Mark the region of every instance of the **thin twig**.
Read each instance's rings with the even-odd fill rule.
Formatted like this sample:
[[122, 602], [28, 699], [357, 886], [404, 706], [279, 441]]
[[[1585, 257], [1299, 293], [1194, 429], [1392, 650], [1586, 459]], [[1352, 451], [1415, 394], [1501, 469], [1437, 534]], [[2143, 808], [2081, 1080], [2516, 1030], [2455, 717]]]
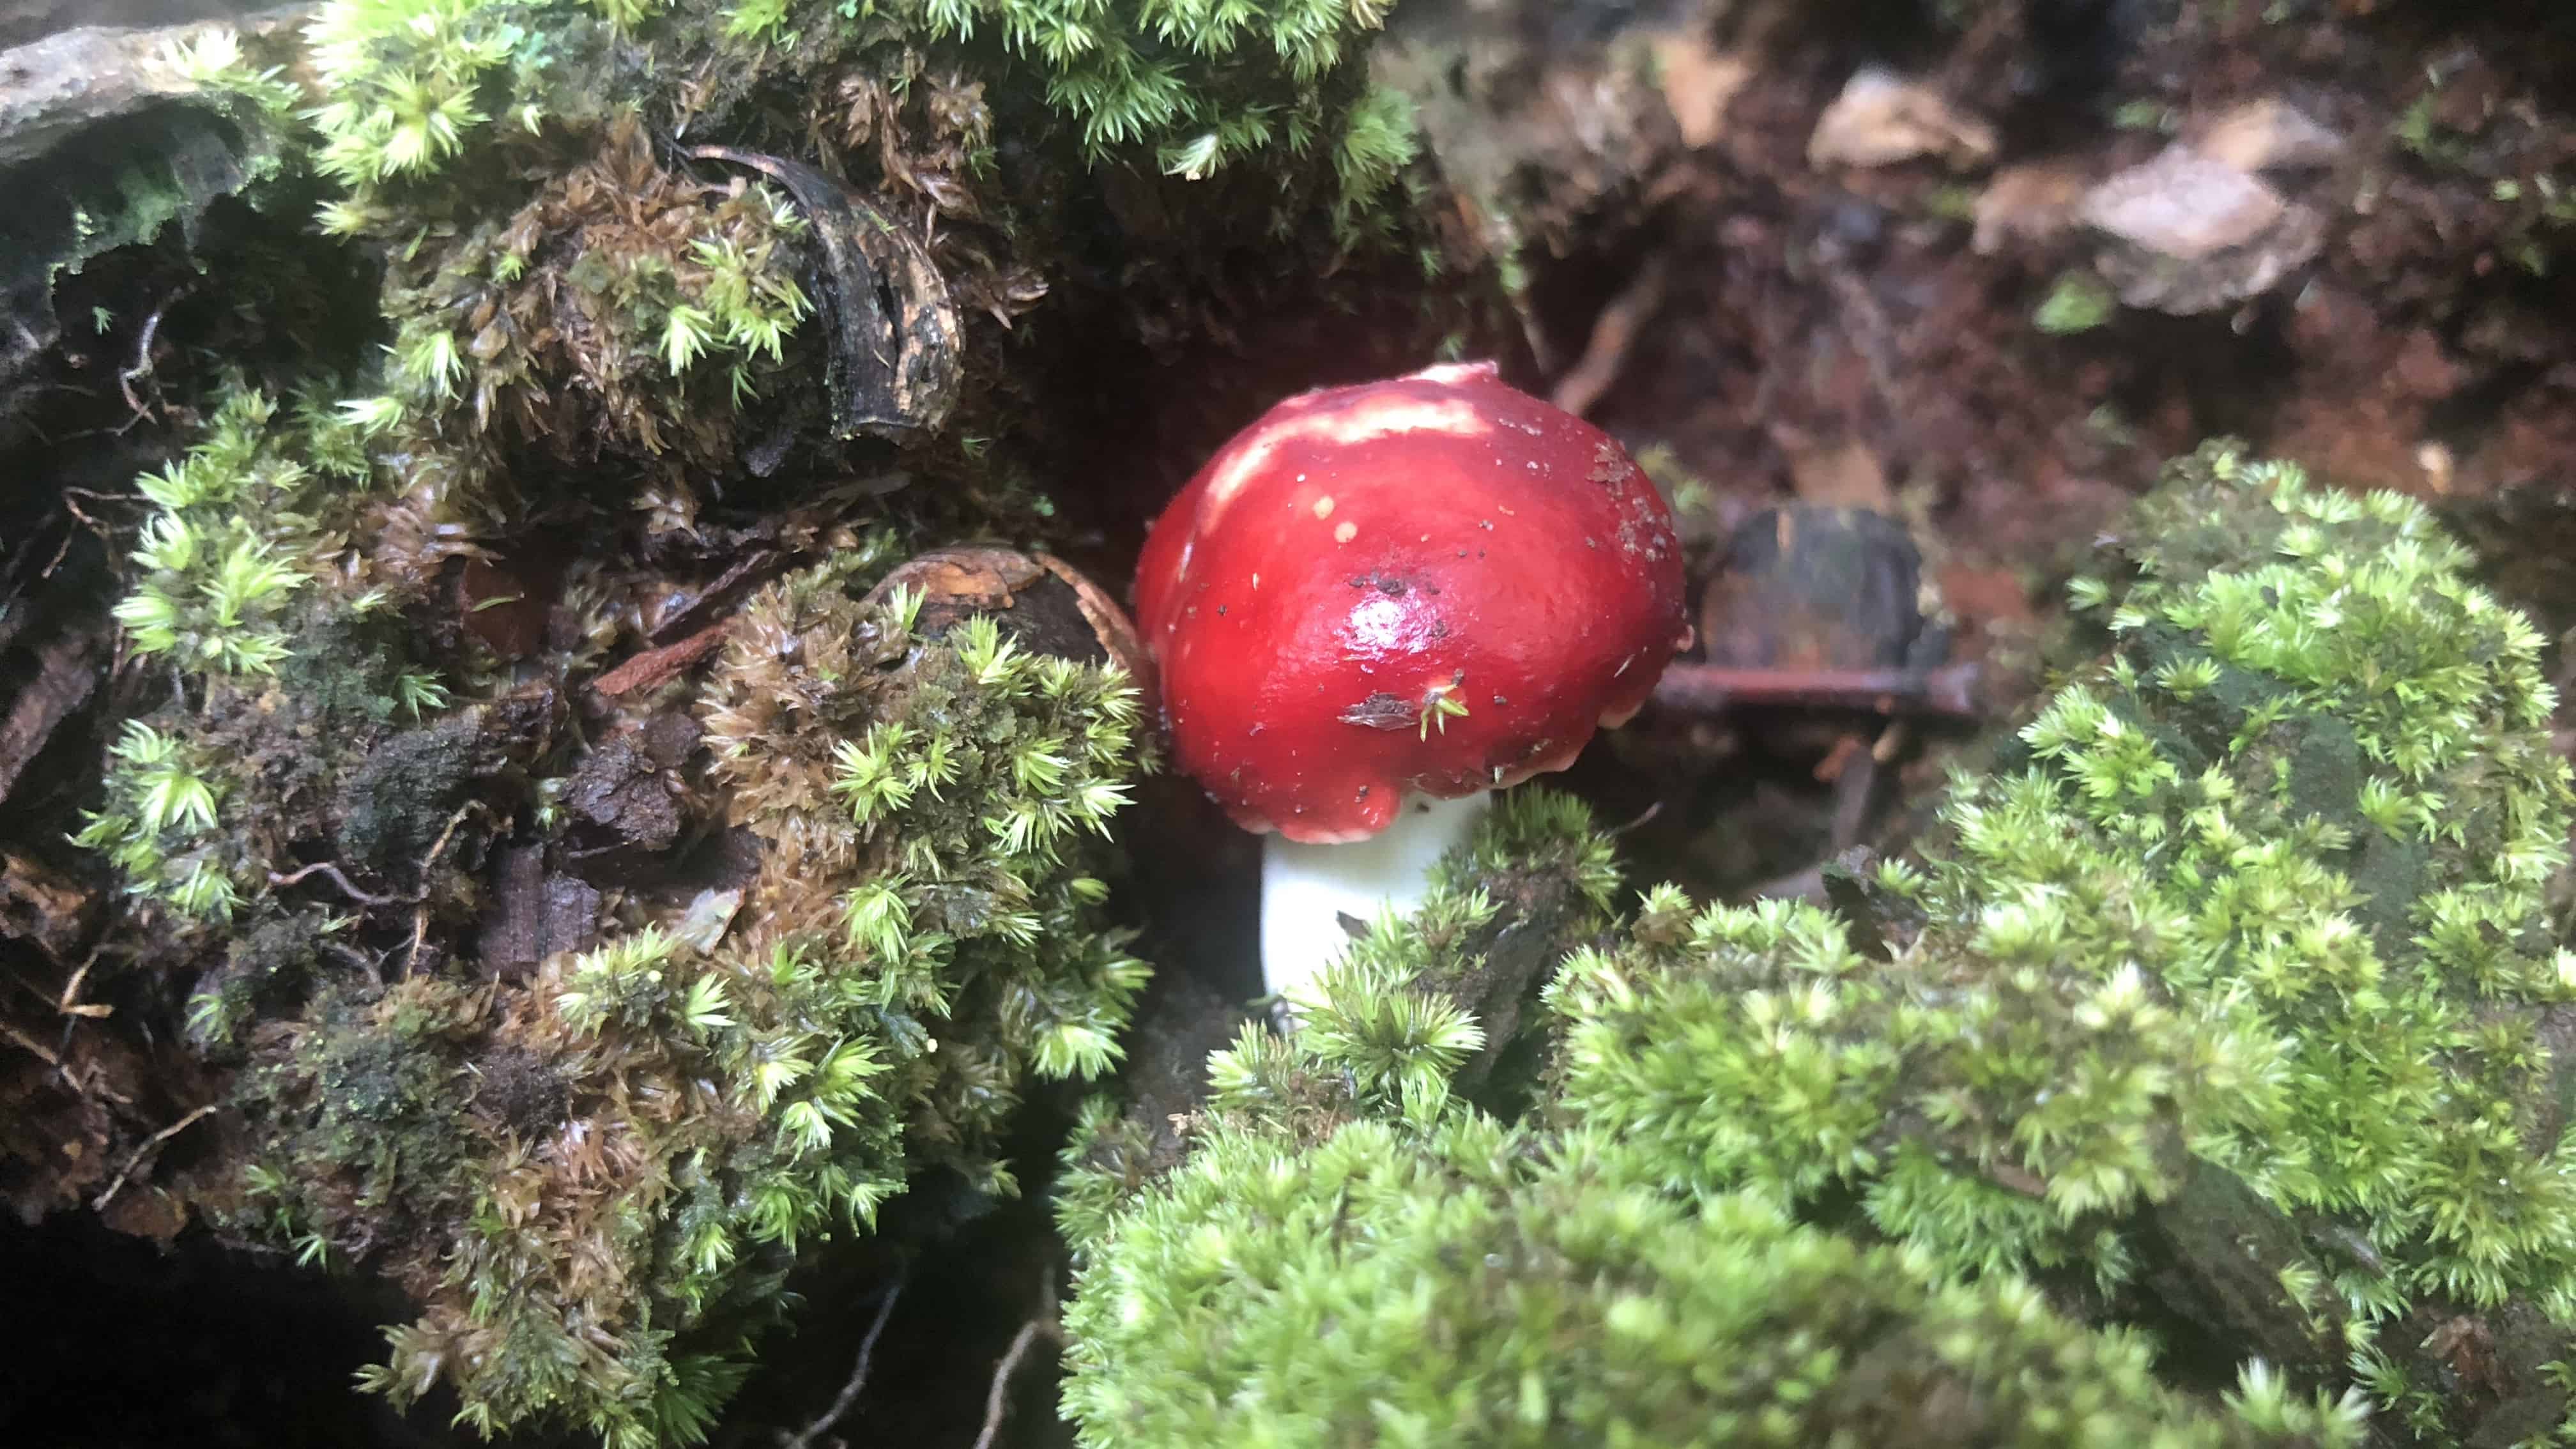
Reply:
[[59, 1055], [6, 1021], [0, 1021], [0, 1034], [59, 1070], [63, 1066]]
[[1009, 1384], [1020, 1363], [1047, 1324], [1042, 1320], [1033, 1318], [1022, 1325], [997, 1366], [988, 1394], [985, 1419], [979, 1436], [974, 1442], [974, 1449], [992, 1449], [1000, 1432], [1007, 1407]]
[[428, 905], [424, 901], [415, 907], [412, 933], [405, 955], [401, 979], [407, 980], [417, 965], [418, 956], [424, 944], [430, 914]]
[[420, 873], [419, 899], [426, 899], [430, 889], [431, 875], [457, 828], [468, 815], [484, 808], [481, 799], [468, 799], [449, 818], [421, 864]]
[[639, 653], [591, 682], [591, 689], [599, 695], [613, 697], [662, 684], [723, 645], [731, 629], [731, 620], [719, 620], [676, 642]]
[[406, 979], [416, 967], [419, 954], [424, 943], [430, 914], [429, 901], [434, 870], [456, 829], [468, 815], [483, 808], [480, 799], [469, 799], [452, 814], [422, 862], [419, 871], [420, 886], [412, 899], [416, 904], [411, 940], [405, 958], [403, 973]]
[[1636, 817], [1605, 832], [1613, 838], [1621, 837], [1639, 830], [1657, 818], [1663, 809], [1665, 802], [1659, 799], [1647, 805]]
[[1643, 327], [1650, 320], [1664, 297], [1668, 265], [1660, 252], [1642, 262], [1633, 279], [1598, 313], [1583, 352], [1554, 386], [1552, 401], [1558, 409], [1579, 417], [1587, 414], [1618, 378]]
[[1731, 668], [1684, 661], [1670, 665], [1653, 692], [1657, 704], [1693, 713], [1716, 714], [1743, 707], [1795, 707], [1851, 709], [1885, 714], [1940, 715], [1974, 719], [1979, 712], [1973, 693], [1979, 667], [1971, 661], [1922, 672], [1898, 669], [1834, 670]]
[[377, 906], [396, 903], [398, 897], [370, 893], [354, 885], [335, 863], [327, 860], [312, 863], [290, 873], [269, 872], [268, 883], [277, 887], [292, 886], [317, 873], [324, 874], [339, 886], [346, 895], [363, 904]]
[[39, 579], [50, 580], [68, 554], [69, 550], [78, 535], [76, 530], [66, 527], [60, 544], [39, 574]]
[[139, 1146], [113, 1181], [92, 1203], [93, 1211], [102, 1210], [117, 1194], [140, 1165], [147, 1154], [197, 1121], [216, 1111], [215, 1104], [210, 1103], [199, 1107], [178, 1121], [162, 1129]]
[[35, 1000], [50, 1007], [58, 1005], [58, 997], [25, 978], [20, 972], [13, 970], [6, 979], [13, 985], [24, 991]]
[[104, 949], [102, 945], [94, 947], [73, 974], [65, 986], [58, 1002], [58, 1010], [64, 1015], [96, 1018], [113, 1015], [113, 1008], [102, 1004], [86, 1004], [79, 1001], [79, 991], [87, 975]]
[[1051, 1342], [1062, 1343], [1063, 1337], [1057, 1298], [1058, 1263], [1050, 1261], [1044, 1266], [1040, 1280], [1038, 1311], [1019, 1329], [997, 1366], [988, 1392], [985, 1421], [972, 1449], [994, 1449], [1007, 1410], [1009, 1385], [1031, 1347], [1042, 1334]]
[[135, 363], [119, 373], [119, 383], [124, 399], [136, 418], [147, 416], [151, 410], [137, 398], [132, 385], [138, 380], [151, 379], [157, 385], [156, 368], [151, 354], [158, 330], [169, 307], [188, 296], [194, 287], [182, 286], [156, 306], [147, 317], [138, 337]]
[[887, 1289], [874, 1320], [862, 1341], [852, 1374], [828, 1409], [795, 1436], [779, 1435], [780, 1449], [806, 1449], [820, 1436], [830, 1431], [853, 1406], [869, 1377], [874, 1349], [890, 1319], [897, 1300], [904, 1286], [904, 1280], [899, 1276]]

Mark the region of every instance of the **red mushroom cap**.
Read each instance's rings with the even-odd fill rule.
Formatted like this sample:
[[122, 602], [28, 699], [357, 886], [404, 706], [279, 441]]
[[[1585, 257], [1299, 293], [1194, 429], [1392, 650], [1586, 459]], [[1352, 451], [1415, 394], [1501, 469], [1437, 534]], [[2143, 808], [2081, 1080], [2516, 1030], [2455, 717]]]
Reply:
[[1681, 551], [1666, 504], [1617, 442], [1583, 421], [1502, 383], [1491, 362], [1438, 367], [1389, 381], [1309, 392], [1280, 403], [1215, 454], [1156, 521], [1140, 561], [1136, 596], [1146, 644], [1156, 657], [1175, 759], [1247, 828], [1320, 844], [1364, 839], [1389, 826], [1410, 791], [1452, 799], [1569, 766], [1598, 726], [1618, 726], [1640, 709], [1672, 656], [1689, 642]]

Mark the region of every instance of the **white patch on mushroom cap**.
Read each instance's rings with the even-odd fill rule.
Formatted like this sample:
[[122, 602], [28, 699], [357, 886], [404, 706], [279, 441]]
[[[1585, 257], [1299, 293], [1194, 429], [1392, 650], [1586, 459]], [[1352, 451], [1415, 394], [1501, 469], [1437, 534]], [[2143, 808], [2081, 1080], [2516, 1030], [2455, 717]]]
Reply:
[[1321, 411], [1302, 411], [1283, 417], [1241, 441], [1239, 451], [1210, 479], [1193, 523], [1201, 534], [1217, 527], [1226, 509], [1245, 487], [1269, 470], [1279, 450], [1297, 443], [1311, 443], [1337, 448], [1403, 434], [1434, 432], [1465, 438], [1482, 437], [1494, 429], [1471, 402], [1463, 400], [1425, 400], [1393, 392]]
[[1449, 385], [1455, 385], [1478, 381], [1495, 382], [1499, 380], [1499, 364], [1489, 358], [1472, 361], [1438, 364], [1420, 370], [1399, 381], [1417, 380]]

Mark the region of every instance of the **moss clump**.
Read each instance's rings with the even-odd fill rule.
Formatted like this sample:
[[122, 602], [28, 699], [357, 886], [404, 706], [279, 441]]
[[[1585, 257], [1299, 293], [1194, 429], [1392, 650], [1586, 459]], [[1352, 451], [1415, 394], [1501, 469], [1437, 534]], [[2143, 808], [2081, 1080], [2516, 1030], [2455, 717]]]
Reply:
[[2085, 1445], [2361, 1444], [2359, 1410], [2305, 1403], [2267, 1372], [2249, 1372], [2226, 1412], [2203, 1409], [2156, 1381], [2149, 1345], [2130, 1334], [2092, 1332], [2049, 1311], [2032, 1288], [2009, 1278], [1972, 1286], [1944, 1278], [1930, 1257], [1802, 1227], [1755, 1194], [1723, 1194], [1691, 1208], [1593, 1175], [1582, 1160], [1550, 1161], [1533, 1141], [1472, 1116], [1415, 1139], [1381, 1123], [1352, 1124], [1314, 1148], [1257, 1133], [1219, 1132], [1108, 1240], [1065, 1321], [1076, 1346], [1064, 1403], [1087, 1445], [1454, 1443]]
[[377, 874], [392, 873], [425, 857], [452, 827], [475, 779], [488, 773], [491, 751], [483, 740], [486, 722], [480, 710], [465, 710], [449, 716], [432, 725], [388, 737], [361, 760], [340, 790], [336, 836], [343, 861]]
[[235, 388], [219, 402], [207, 435], [178, 461], [137, 481], [138, 491], [155, 510], [130, 557], [137, 572], [131, 592], [114, 610], [137, 654], [168, 655], [179, 668], [229, 677], [270, 674], [287, 654], [285, 617], [299, 594], [314, 582], [305, 556], [320, 543], [313, 510], [333, 477], [363, 476], [366, 465], [343, 430], [309, 404], [291, 426], [280, 423], [278, 401], [257, 389]]
[[[987, 1193], [1011, 1188], [994, 1143], [1028, 1080], [1086, 1076], [1117, 1060], [1114, 1038], [1147, 974], [1101, 911], [1100, 843], [1138, 763], [1136, 692], [1112, 667], [1025, 653], [988, 617], [966, 618], [935, 639], [917, 631], [917, 597], [863, 598], [853, 587], [886, 567], [886, 550], [854, 549], [770, 587], [744, 607], [735, 641], [704, 688], [715, 780], [762, 854], [748, 880], [636, 918], [596, 949], [549, 958], [522, 984], [415, 975], [386, 988], [351, 978], [325, 984], [305, 1010], [262, 1027], [237, 1104], [260, 1144], [246, 1226], [325, 1261], [365, 1264], [394, 1277], [422, 1306], [365, 1382], [406, 1406], [443, 1384], [469, 1424], [490, 1432], [546, 1421], [582, 1425], [618, 1447], [695, 1442], [746, 1368], [749, 1337], [778, 1315], [778, 1284], [800, 1248], [836, 1233], [870, 1231], [879, 1206], [923, 1170], [949, 1169]], [[443, 726], [394, 739], [355, 780], [451, 776]], [[384, 810], [375, 831], [408, 845], [438, 812]], [[393, 792], [407, 800], [436, 793], [414, 780]]]
[[369, 431], [428, 454], [412, 481], [432, 503], [467, 514], [503, 511], [525, 487], [510, 484], [512, 453], [533, 447], [559, 464], [584, 464], [605, 455], [653, 461], [659, 470], [725, 471], [737, 467], [737, 417], [787, 371], [787, 339], [813, 311], [796, 250], [810, 227], [782, 193], [762, 185], [712, 186], [659, 164], [640, 124], [629, 116], [603, 127], [588, 158], [543, 179], [523, 203], [457, 224], [458, 235], [390, 270], [383, 309], [394, 330], [382, 392], [350, 406]]
[[992, 78], [1036, 98], [1094, 166], [1137, 164], [1194, 180], [1267, 162], [1275, 185], [1299, 168], [1279, 162], [1326, 157], [1335, 211], [1349, 217], [1376, 199], [1412, 152], [1401, 103], [1361, 92], [1350, 64], [1391, 8], [1390, 0], [1296, 0], [1264, 6], [1189, 0], [1131, 8], [1096, 0], [653, 0], [328, 0], [307, 31], [324, 99], [312, 117], [322, 137], [318, 164], [350, 193], [325, 220], [353, 234], [400, 215], [433, 179], [478, 149], [524, 154], [542, 147], [551, 128], [583, 125], [614, 109], [598, 80], [622, 80], [629, 100], [638, 96], [629, 61], [730, 62], [735, 76], [702, 79], [688, 97], [653, 96], [687, 114], [862, 57], [881, 63], [903, 50], [975, 57]]
[[183, 928], [149, 938], [141, 959], [195, 976], [192, 1037], [236, 1075], [228, 1104], [242, 1146], [239, 1190], [206, 1201], [234, 1232], [390, 1278], [420, 1305], [366, 1384], [407, 1405], [442, 1387], [480, 1430], [568, 1422], [623, 1447], [695, 1441], [743, 1371], [748, 1337], [779, 1314], [777, 1286], [799, 1249], [835, 1232], [869, 1230], [878, 1206], [922, 1172], [943, 1168], [988, 1194], [1012, 1188], [995, 1144], [1028, 1082], [1102, 1071], [1146, 971], [1103, 915], [1106, 829], [1140, 760], [1136, 692], [1112, 667], [1028, 653], [988, 617], [921, 632], [915, 596], [860, 594], [895, 558], [892, 529], [877, 532], [753, 597], [705, 688], [713, 767], [671, 765], [675, 818], [731, 812], [761, 853], [737, 884], [681, 897], [639, 886], [609, 915], [602, 944], [515, 970], [472, 959], [488, 851], [514, 835], [542, 853], [562, 823], [529, 780], [560, 753], [554, 696], [524, 688], [452, 708], [405, 610], [397, 522], [417, 517], [371, 490], [361, 432], [329, 409], [288, 410], [241, 389], [196, 450], [143, 486], [156, 507], [122, 617], [140, 654], [172, 665], [170, 698], [128, 728], [83, 839], [111, 854], [133, 891]]
[[[615, 457], [625, 477], [686, 510], [712, 477], [767, 475], [810, 449], [828, 469], [841, 442], [866, 433], [907, 445], [934, 442], [960, 390], [953, 356], [915, 368], [913, 351], [956, 352], [965, 318], [998, 321], [974, 346], [989, 353], [1089, 241], [1091, 197], [1069, 210], [1067, 179], [1096, 173], [1131, 194], [1190, 184], [1207, 233], [1323, 231], [1341, 245], [1384, 225], [1381, 203], [1414, 150], [1403, 104], [1366, 87], [1357, 55], [1385, 18], [1380, 0], [1305, 0], [1267, 7], [1193, 0], [1138, 9], [1077, 0], [327, 0], [307, 26], [309, 162], [338, 194], [321, 209], [320, 226], [383, 257], [390, 364], [352, 414], [409, 460], [410, 482], [448, 519], [482, 523], [506, 512], [534, 475]], [[901, 406], [863, 411], [845, 371], [889, 369]], [[235, 86], [266, 101], [277, 80], [234, 65]], [[970, 393], [993, 388], [998, 367], [963, 368]], [[1002, 434], [1009, 415], [981, 415], [975, 430]], [[983, 471], [939, 449], [949, 471]]]
[[[2423, 1394], [2458, 1348], [2426, 1353], [2434, 1325], [2545, 1317], [2554, 1344], [2575, 1315], [2576, 1209], [2554, 1024], [2576, 992], [2576, 959], [2557, 949], [2543, 914], [2543, 886], [2565, 861], [2568, 769], [2550, 746], [2536, 632], [2467, 579], [2465, 556], [2411, 500], [2319, 490], [2295, 469], [2216, 444], [2179, 463], [2125, 531], [2117, 577], [2076, 587], [2109, 645], [2039, 710], [1991, 778], [1960, 782], [1924, 870], [1889, 867], [1875, 883], [1925, 919], [1886, 961], [1861, 955], [1838, 917], [1797, 905], [1694, 910], [1670, 892], [1650, 899], [1626, 945], [1570, 961], [1552, 997], [1564, 1023], [1559, 1116], [1630, 1143], [1646, 1183], [1692, 1192], [1747, 1188], [1790, 1203], [1854, 1194], [1871, 1227], [1965, 1271], [2050, 1270], [2096, 1302], [2148, 1291], [2142, 1259], [2202, 1236], [2237, 1245], [2187, 1273], [2243, 1275], [2205, 1327], [2226, 1348], [2255, 1345], [2327, 1383], [2361, 1381], [2430, 1442], [2450, 1442], [2492, 1398]], [[2211, 1182], [2242, 1183], [2237, 1232], [2199, 1233]]]
[[[1793, 1222], [1761, 1193], [1716, 1193], [1692, 1202], [1653, 1192], [1606, 1135], [1511, 1129], [1467, 1106], [1450, 1088], [1453, 1072], [1481, 1046], [1478, 1024], [1426, 982], [1441, 955], [1438, 919], [1320, 977], [1294, 1038], [1253, 1027], [1209, 1065], [1215, 1094], [1194, 1124], [1192, 1154], [1158, 1179], [1121, 1181], [1095, 1141], [1064, 1203], [1065, 1226], [1085, 1256], [1066, 1315], [1071, 1371], [1063, 1399], [1085, 1445], [1464, 1443], [2359, 1444], [2360, 1410], [2291, 1394], [2277, 1375], [2250, 1369], [2224, 1409], [2197, 1404], [2160, 1383], [2142, 1337], [2086, 1329], [2046, 1308], [2038, 1291], [2009, 1275], [1967, 1285], [1930, 1252], [1861, 1242]], [[1566, 851], [1598, 849], [1579, 812], [1552, 807], [1547, 819]]]
[[[288, 180], [328, 190], [319, 229], [383, 271], [373, 316], [336, 318], [328, 336], [382, 360], [292, 412], [244, 392], [189, 461], [146, 486], [158, 511], [121, 616], [163, 695], [135, 724], [84, 839], [113, 857], [145, 908], [118, 924], [139, 968], [194, 982], [196, 1038], [232, 1077], [243, 1196], [204, 1195], [234, 1231], [396, 1282], [419, 1306], [369, 1383], [404, 1404], [451, 1391], [475, 1428], [578, 1425], [624, 1446], [701, 1436], [796, 1253], [824, 1234], [867, 1231], [882, 1200], [932, 1172], [988, 1194], [1012, 1189], [995, 1143], [1030, 1084], [1104, 1070], [1145, 972], [1106, 915], [1107, 827], [1141, 758], [1132, 690], [1096, 663], [1033, 655], [988, 619], [925, 632], [906, 598], [863, 594], [901, 548], [1028, 527], [1030, 435], [1051, 427], [1012, 361], [1050, 284], [1092, 288], [1083, 321], [1151, 330], [1140, 277], [1186, 292], [1233, 266], [1308, 273], [1244, 242], [1292, 232], [1318, 254], [1353, 242], [1408, 148], [1398, 109], [1368, 96], [1356, 54], [1383, 7], [1337, 1], [1286, 6], [519, 0], [325, 0], [301, 38], [206, 47], [186, 63], [278, 131]], [[942, 394], [853, 428], [834, 363], [927, 336], [948, 347]], [[590, 670], [678, 617], [735, 631], [720, 659], [659, 653], [611, 684]], [[580, 789], [630, 786], [660, 808], [650, 841], [581, 808]], [[742, 605], [747, 581], [831, 555]]]
[[1116, 667], [1028, 653], [990, 615], [964, 619], [935, 641], [915, 633], [921, 598], [898, 589], [864, 599], [851, 590], [867, 559], [854, 553], [791, 577], [754, 600], [705, 695], [707, 737], [738, 824], [764, 841], [763, 865], [743, 900], [757, 942], [812, 943], [867, 965], [884, 1028], [905, 1044], [899, 1094], [916, 1105], [907, 1136], [917, 1160], [960, 1168], [988, 1191], [1010, 1187], [992, 1145], [1026, 1078], [1095, 1075], [1119, 1059], [1115, 1037], [1146, 974], [1098, 915], [1108, 888], [1092, 871], [1139, 758], [1137, 694]]
[[351, 431], [324, 406], [308, 400], [287, 411], [269, 393], [236, 385], [219, 401], [205, 438], [178, 461], [137, 483], [153, 510], [131, 555], [132, 583], [114, 611], [133, 652], [172, 671], [175, 696], [149, 715], [127, 721], [105, 771], [105, 799], [75, 838], [109, 856], [132, 894], [196, 923], [229, 920], [243, 903], [267, 894], [269, 873], [293, 868], [286, 842], [300, 830], [311, 832], [333, 760], [362, 754], [396, 723], [444, 705], [448, 692], [434, 672], [413, 663], [390, 591], [352, 583], [357, 571], [336, 568], [361, 503], [366, 461]]
[[380, 1255], [380, 1244], [397, 1244], [421, 1280], [432, 1276], [435, 1259], [419, 1236], [439, 1231], [436, 1208], [478, 1153], [467, 1052], [489, 1006], [490, 996], [435, 978], [414, 978], [385, 991], [345, 974], [327, 981], [256, 1048], [232, 1105], [260, 1136], [260, 1152], [243, 1177], [244, 1201], [235, 1225], [293, 1250], [306, 1265], [332, 1265]]
[[201, 1049], [220, 1053], [237, 1046], [240, 1029], [263, 1011], [291, 1015], [319, 977], [325, 942], [347, 922], [310, 909], [271, 918], [226, 942], [223, 965], [202, 975], [190, 1005], [190, 1036]]

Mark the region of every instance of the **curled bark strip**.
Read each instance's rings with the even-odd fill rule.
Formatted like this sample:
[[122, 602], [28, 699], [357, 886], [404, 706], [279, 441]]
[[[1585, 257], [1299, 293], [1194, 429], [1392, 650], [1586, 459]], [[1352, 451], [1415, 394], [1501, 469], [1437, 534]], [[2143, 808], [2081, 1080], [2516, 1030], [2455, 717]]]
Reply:
[[1150, 700], [1156, 692], [1155, 666], [1125, 609], [1099, 585], [1061, 559], [1046, 553], [1032, 555], [1035, 561], [1074, 589], [1077, 605], [1101, 643]]
[[98, 683], [100, 659], [105, 652], [103, 637], [92, 631], [66, 630], [43, 644], [36, 652], [35, 667], [0, 714], [0, 800], [6, 800], [25, 771], [52, 739], [58, 728], [88, 702]]
[[921, 593], [920, 628], [935, 635], [971, 614], [994, 614], [1032, 650], [1074, 658], [1106, 659], [1119, 665], [1149, 696], [1154, 686], [1153, 663], [1125, 609], [1099, 585], [1059, 557], [990, 546], [962, 546], [929, 551], [899, 565], [872, 589], [866, 602], [875, 604], [900, 587]]
[[811, 221], [820, 250], [832, 336], [827, 373], [834, 432], [845, 439], [867, 434], [901, 441], [937, 432], [949, 415], [962, 381], [961, 329], [947, 284], [920, 241], [832, 177], [797, 162], [722, 146], [688, 147], [686, 155], [748, 167], [777, 180]]

